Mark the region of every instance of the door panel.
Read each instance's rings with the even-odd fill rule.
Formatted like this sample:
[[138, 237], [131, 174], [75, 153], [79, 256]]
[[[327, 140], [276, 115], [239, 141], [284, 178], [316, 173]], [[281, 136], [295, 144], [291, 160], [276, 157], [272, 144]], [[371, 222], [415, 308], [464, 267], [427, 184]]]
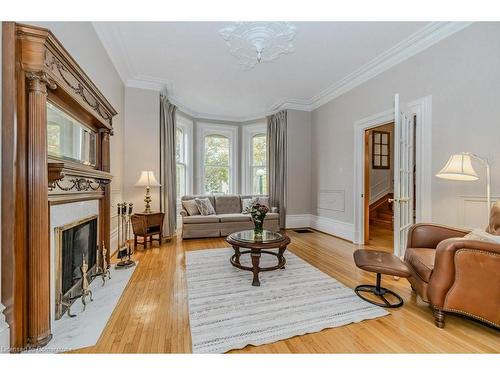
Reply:
[[394, 236], [394, 254], [399, 257], [403, 257], [406, 247], [409, 229], [414, 222], [413, 215], [413, 191], [414, 187], [413, 180], [413, 154], [414, 140], [413, 123], [410, 116], [402, 112], [400, 106], [399, 95], [395, 94], [395, 106], [394, 153]]

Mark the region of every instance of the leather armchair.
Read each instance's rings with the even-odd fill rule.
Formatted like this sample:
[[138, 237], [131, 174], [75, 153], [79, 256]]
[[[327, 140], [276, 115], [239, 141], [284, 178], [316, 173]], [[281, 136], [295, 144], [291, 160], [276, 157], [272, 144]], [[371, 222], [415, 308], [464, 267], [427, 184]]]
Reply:
[[[451, 312], [466, 315], [500, 328], [500, 244], [464, 239], [468, 231], [434, 224], [417, 224], [410, 228], [407, 249], [405, 253], [405, 261], [410, 269], [411, 275], [408, 279], [413, 289], [420, 295], [422, 299], [430, 304], [434, 310], [435, 322], [438, 327], [444, 328], [445, 312]], [[487, 229], [490, 234], [500, 235], [500, 201], [491, 210], [490, 224]]]

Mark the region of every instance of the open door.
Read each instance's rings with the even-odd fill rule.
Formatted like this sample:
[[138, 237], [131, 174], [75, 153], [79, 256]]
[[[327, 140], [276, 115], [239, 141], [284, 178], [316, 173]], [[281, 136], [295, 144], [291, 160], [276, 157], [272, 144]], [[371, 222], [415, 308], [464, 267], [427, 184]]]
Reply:
[[413, 180], [413, 152], [414, 142], [413, 121], [411, 121], [411, 117], [401, 111], [400, 107], [399, 94], [395, 94], [395, 98], [394, 155], [394, 197], [393, 201], [394, 219], [394, 254], [399, 257], [403, 257], [406, 248], [409, 229], [414, 222], [413, 209], [413, 191], [414, 187]]

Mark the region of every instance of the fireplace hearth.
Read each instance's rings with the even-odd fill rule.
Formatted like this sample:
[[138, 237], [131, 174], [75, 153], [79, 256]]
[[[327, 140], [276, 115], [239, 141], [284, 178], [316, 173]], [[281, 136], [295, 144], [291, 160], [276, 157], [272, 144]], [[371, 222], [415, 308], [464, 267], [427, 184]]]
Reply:
[[[71, 305], [76, 298], [82, 298], [83, 303], [87, 295], [85, 286], [90, 283], [97, 273], [98, 249], [98, 215], [93, 215], [65, 225], [55, 228], [56, 272], [56, 291], [55, 318], [60, 319], [67, 311], [69, 316], [73, 316], [69, 310]], [[83, 269], [86, 273], [87, 282], [83, 283], [82, 267], [85, 260], [85, 266]]]

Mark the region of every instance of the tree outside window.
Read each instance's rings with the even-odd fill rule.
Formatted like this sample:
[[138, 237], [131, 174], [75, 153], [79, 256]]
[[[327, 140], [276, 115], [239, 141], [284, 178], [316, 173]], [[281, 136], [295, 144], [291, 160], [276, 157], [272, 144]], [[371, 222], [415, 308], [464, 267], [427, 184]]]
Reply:
[[252, 137], [251, 148], [251, 176], [252, 194], [258, 194], [260, 195], [267, 194], [267, 163], [266, 159], [267, 155], [267, 146], [266, 148], [267, 139], [266, 134], [257, 134]]
[[221, 135], [207, 135], [204, 140], [204, 191], [207, 193], [214, 193], [225, 194], [229, 193], [230, 179], [230, 139]]

